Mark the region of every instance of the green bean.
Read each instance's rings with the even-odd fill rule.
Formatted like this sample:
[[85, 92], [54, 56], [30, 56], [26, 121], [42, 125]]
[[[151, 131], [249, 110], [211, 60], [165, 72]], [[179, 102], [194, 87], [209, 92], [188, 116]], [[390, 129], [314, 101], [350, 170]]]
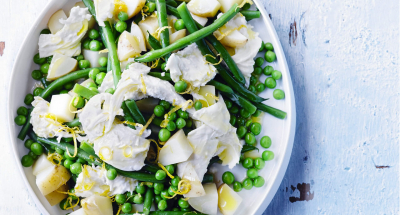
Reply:
[[71, 121], [72, 122], [67, 122], [66, 125], [71, 128], [74, 127], [80, 126], [81, 124], [79, 120], [79, 118], [77, 118]]
[[262, 111], [270, 114], [276, 117], [281, 119], [285, 119], [287, 114], [286, 112], [280, 110], [269, 106], [262, 103], [254, 103], [254, 104], [258, 109]]
[[244, 153], [255, 150], [259, 151], [259, 149], [257, 147], [249, 145], [247, 145], [247, 144], [243, 146], [241, 152], [242, 153]]
[[47, 88], [48, 87], [48, 83], [45, 77], [41, 78], [40, 80], [44, 88]]
[[[113, 73], [113, 78], [115, 87], [116, 87], [121, 77], [121, 72], [120, 63], [118, 58], [117, 49], [115, 41], [115, 37], [113, 33], [112, 28], [109, 22], [107, 21], [103, 23], [106, 25], [103, 27], [101, 27], [102, 31], [101, 30], [103, 43], [104, 43], [108, 50], [108, 54], [109, 58], [108, 64], [111, 64], [111, 66]], [[96, 14], [94, 5], [93, 1], [89, 0], [82, 0], [85, 5], [94, 18], [96, 18]]]
[[203, 184], [210, 183], [214, 182], [214, 176], [211, 174], [206, 173], [203, 178], [202, 182]]
[[[162, 28], [168, 26], [167, 12], [166, 9], [166, 1], [164, 0], [156, 0], [156, 4], [158, 23], [160, 28]], [[162, 48], [164, 48], [170, 45], [169, 36], [169, 31], [168, 29], [164, 29], [160, 34], [160, 41]], [[171, 54], [169, 54], [165, 56], [166, 62], [170, 55]]]
[[152, 164], [147, 164], [140, 170], [149, 171], [147, 172], [155, 173], [159, 170], [161, 169], [157, 166], [151, 165]]
[[210, 25], [200, 30], [195, 33], [189, 35], [164, 48], [158, 50], [154, 50], [147, 53], [135, 59], [135, 61], [140, 62], [150, 62], [157, 59], [169, 54], [174, 51], [183, 48], [192, 43], [198, 41], [211, 34], [216, 30], [221, 27], [238, 13], [239, 9], [237, 4], [234, 4], [229, 11], [228, 11]]
[[[123, 111], [125, 120], [132, 123], [136, 123], [135, 122], [132, 115], [131, 114], [128, 107], [126, 106], [125, 102], [123, 102], [121, 107]], [[136, 130], [135, 126], [131, 125], [128, 124], [128, 128], [129, 127]]]
[[136, 104], [135, 100], [131, 100], [129, 101], [125, 101], [125, 103], [128, 108], [129, 109], [134, 120], [140, 124], [144, 125], [146, 124], [146, 120], [145, 119], [138, 108]]
[[42, 143], [38, 141], [37, 136], [35, 132], [32, 131], [28, 133], [29, 138], [30, 138], [35, 142], [39, 143], [44, 149], [46, 153], [49, 152], [53, 153], [54, 151], [52, 148], [47, 145]]
[[88, 89], [89, 88], [83, 87], [83, 86], [79, 84], [75, 84], [74, 89], [73, 87], [73, 92], [87, 99], [89, 99], [96, 95], [97, 95], [97, 93], [93, 91]]
[[175, 7], [179, 5], [173, 0], [166, 0], [166, 4], [174, 7]]
[[[88, 68], [90, 69], [86, 69], [73, 72], [58, 79], [49, 84], [48, 87], [43, 90], [40, 96], [44, 99], [48, 98], [58, 87], [65, 85], [65, 84], [76, 80], [82, 78], [87, 78], [89, 73], [92, 68]], [[31, 110], [28, 115], [26, 120], [26, 124], [23, 127], [18, 135], [18, 139], [24, 140], [27, 134], [31, 127], [30, 121], [31, 117], [30, 114], [32, 110]], [[101, 71], [105, 71], [105, 69], [100, 67], [101, 68], [97, 68]]]
[[153, 200], [154, 192], [152, 188], [148, 188], [145, 195], [143, 207], [143, 212], [145, 215], [149, 215], [151, 207], [153, 203]]
[[253, 19], [260, 18], [261, 16], [261, 15], [260, 11], [244, 10], [243, 9], [240, 13], [245, 17], [246, 21], [249, 21]]
[[212, 80], [207, 84], [215, 86], [215, 88], [219, 91], [225, 96], [234, 102], [239, 106], [243, 108], [251, 114], [254, 114], [257, 109], [253, 104], [246, 99], [239, 95], [235, 94], [235, 92], [230, 87], [219, 82], [214, 80]]
[[149, 36], [148, 41], [150, 45], [154, 50], [161, 49], [162, 47], [159, 41], [153, 36], [149, 33]]
[[148, 74], [151, 76], [156, 77], [163, 80], [168, 81], [172, 81], [171, 76], [170, 78], [170, 73], [164, 73], [164, 77], [162, 74], [163, 73], [157, 72], [149, 72]]
[[[150, 174], [141, 172], [133, 172], [135, 171], [130, 172], [121, 170], [110, 165], [106, 163], [105, 162], [106, 169], [108, 169], [113, 168], [117, 170], [118, 174], [127, 177], [139, 180], [140, 181], [158, 183], [162, 183], [166, 180], [156, 180], [154, 174]], [[56, 139], [45, 139], [47, 138], [38, 137], [37, 140], [42, 143], [45, 144], [52, 146], [57, 147], [65, 151], [68, 149], [68, 151], [72, 154], [74, 151], [74, 146], [68, 143], [62, 142], [59, 143]], [[102, 166], [103, 163], [97, 155], [92, 155], [79, 148], [77, 150], [77, 157], [81, 158], [88, 162], [90, 164], [94, 164], [98, 166]]]
[[80, 150], [81, 149], [86, 152], [90, 155], [96, 156], [95, 152], [93, 148], [89, 143], [85, 142], [81, 142], [80, 146]]

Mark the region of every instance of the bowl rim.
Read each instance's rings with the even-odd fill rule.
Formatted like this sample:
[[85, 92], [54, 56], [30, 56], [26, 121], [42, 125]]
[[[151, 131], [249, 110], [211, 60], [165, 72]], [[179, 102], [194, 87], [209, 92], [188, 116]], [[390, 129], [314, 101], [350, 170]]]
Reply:
[[[262, 196], [264, 200], [258, 203], [252, 212], [255, 214], [262, 214], [270, 203], [275, 195], [282, 181], [288, 166], [292, 151], [295, 134], [296, 118], [295, 100], [293, 87], [285, 55], [280, 41], [276, 31], [267, 13], [261, 0], [253, 0], [261, 13], [265, 25], [269, 32], [272, 33], [271, 38], [273, 43], [279, 45], [274, 50], [278, 59], [281, 61], [280, 66], [282, 66], [281, 71], [283, 70], [287, 77], [287, 85], [290, 91], [285, 93], [286, 98], [288, 102], [287, 112], [287, 116], [285, 120], [287, 120], [289, 124], [289, 135], [285, 135], [285, 139], [281, 141], [286, 143], [284, 148], [282, 150], [283, 159], [274, 167], [279, 169], [271, 181], [272, 184], [266, 192]], [[11, 98], [12, 86], [13, 85], [9, 84], [8, 89], [8, 102], [7, 106], [8, 120], [7, 127], [12, 146], [14, 161], [25, 185], [30, 195], [40, 212], [46, 214], [50, 214], [39, 199], [28, 181], [23, 168], [20, 164], [20, 159], [18, 156], [16, 137], [11, 131], [14, 120], [11, 108], [12, 96]], [[47, 14], [52, 7], [57, 4], [64, 5], [68, 0], [50, 0], [40, 13], [26, 35], [15, 58], [9, 82], [11, 83], [17, 78], [16, 65], [18, 64], [24, 49], [30, 41], [29, 36], [33, 34], [39, 24]]]

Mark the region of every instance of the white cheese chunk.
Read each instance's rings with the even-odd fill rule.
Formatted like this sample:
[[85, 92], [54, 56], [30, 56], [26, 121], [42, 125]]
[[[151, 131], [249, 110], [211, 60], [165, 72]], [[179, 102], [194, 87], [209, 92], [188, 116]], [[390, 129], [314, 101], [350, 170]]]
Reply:
[[99, 25], [100, 26], [104, 27], [106, 25], [103, 23], [109, 19], [113, 18], [113, 14], [115, 6], [114, 4], [114, 0], [95, 0], [93, 1], [95, 8], [96, 18]]

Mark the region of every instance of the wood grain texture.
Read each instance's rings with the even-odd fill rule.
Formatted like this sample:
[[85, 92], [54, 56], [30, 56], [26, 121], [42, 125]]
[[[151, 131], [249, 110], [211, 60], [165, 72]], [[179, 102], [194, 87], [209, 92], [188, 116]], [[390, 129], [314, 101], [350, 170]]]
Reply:
[[[265, 0], [264, 4], [276, 29], [286, 55], [293, 81], [297, 107], [297, 126], [295, 142], [290, 163], [284, 179], [274, 199], [263, 214], [399, 214], [399, 87], [399, 2], [395, 0], [372, 1], [352, 0], [337, 1], [325, 0]], [[0, 97], [2, 101], [7, 101], [7, 89], [13, 62], [26, 33], [48, 0], [0, 0], [0, 40], [6, 47], [0, 57], [0, 69], [2, 73]], [[2, 120], [0, 127], [2, 154], [0, 181], [0, 214], [39, 214], [17, 172], [10, 148], [7, 127]], [[1, 105], [0, 118], [6, 119], [6, 105]]]

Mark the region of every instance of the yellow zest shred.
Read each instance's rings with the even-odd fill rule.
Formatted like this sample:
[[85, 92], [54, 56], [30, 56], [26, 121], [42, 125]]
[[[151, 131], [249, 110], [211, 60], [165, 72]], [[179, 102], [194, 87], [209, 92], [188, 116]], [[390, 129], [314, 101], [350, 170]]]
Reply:
[[160, 59], [156, 59], [155, 61], [150, 62], [150, 68], [152, 68], [153, 69], [157, 67]]
[[170, 174], [166, 168], [160, 163], [157, 163], [159, 167], [165, 171], [168, 176], [172, 179], [174, 178], [174, 176]]
[[[62, 161], [62, 156], [55, 152], [53, 153], [49, 153], [47, 157], [48, 160], [55, 165], [60, 165]], [[54, 162], [54, 160], [57, 160], [57, 163]]]
[[119, 205], [119, 207], [118, 211], [116, 215], [119, 215], [120, 211], [121, 213], [122, 205]]
[[241, 8], [247, 3], [251, 4], [249, 5], [253, 5], [253, 4], [252, 0], [243, 0], [243, 2], [237, 7]]
[[151, 35], [154, 37], [158, 40], [160, 39], [160, 36], [163, 30], [164, 31], [165, 29], [169, 29], [173, 27], [169, 26], [165, 26], [160, 28], [159, 28]]
[[225, 37], [232, 33], [232, 32], [236, 30], [240, 30], [242, 28], [247, 27], [246, 25], [242, 25], [236, 28], [231, 29], [226, 31], [227, 32], [223, 32], [223, 31], [226, 27], [225, 24], [224, 26], [217, 30], [221, 35], [217, 37], [217, 40], [221, 40]]
[[[171, 114], [182, 108], [184, 111], [191, 108], [193, 104], [193, 101], [191, 100], [189, 100], [181, 104], [176, 106], [172, 109], [166, 114], [164, 116], [164, 120], [161, 122], [160, 127], [165, 128], [167, 125], [169, 121], [168, 118]], [[174, 99], [173, 106], [175, 105], [175, 101]]]
[[146, 86], [143, 75], [142, 73], [141, 76], [142, 90], [143, 94], [147, 94], [146, 90]]
[[154, 184], [151, 182], [141, 182], [140, 186], [141, 185], [142, 186], [146, 185], [147, 186], [151, 186]]
[[95, 159], [96, 158], [92, 155], [90, 155], [89, 157], [93, 162]]
[[[204, 59], [206, 63], [208, 63], [212, 65], [218, 65], [222, 62], [223, 58], [221, 56], [220, 59], [217, 63], [212, 63], [208, 61], [207, 61], [206, 57], [209, 56], [207, 57], [211, 57], [215, 59], [217, 58], [215, 57], [214, 56], [210, 54], [206, 54], [205, 56], [204, 54]], [[218, 56], [220, 55], [219, 53]]]
[[[106, 146], [102, 146], [104, 147], [101, 147], [99, 151], [99, 155], [100, 159], [104, 161], [108, 161], [112, 159], [112, 153], [113, 153], [110, 147]], [[110, 154], [108, 158], [106, 158], [104, 157], [102, 152], [103, 150], [104, 149], [108, 150], [109, 154]]]
[[172, 189], [172, 190], [175, 194], [172, 196], [171, 197], [165, 196], [163, 197], [170, 199], [174, 198], [177, 195], [183, 195], [188, 193], [191, 189], [191, 185], [189, 180], [185, 179], [181, 179], [181, 180], [178, 185], [178, 190], [176, 191]]
[[140, 124], [127, 121], [124, 121], [121, 123], [133, 126], [143, 126]]
[[187, 85], [187, 87], [185, 91], [181, 93], [178, 93], [182, 95], [183, 94], [190, 94], [193, 90], [192, 84], [189, 82], [185, 80], [183, 80]]
[[139, 133], [139, 135], [142, 135], [147, 128], [155, 117], [154, 113], [147, 122], [146, 125], [143, 126]]
[[102, 49], [104, 50], [100, 50], [99, 53], [108, 53], [110, 51], [107, 49]]
[[[123, 147], [123, 153], [124, 157], [128, 158], [132, 157], [134, 151], [132, 146], [126, 145]], [[126, 150], [129, 146], [130, 150], [129, 154], [126, 153]]]

